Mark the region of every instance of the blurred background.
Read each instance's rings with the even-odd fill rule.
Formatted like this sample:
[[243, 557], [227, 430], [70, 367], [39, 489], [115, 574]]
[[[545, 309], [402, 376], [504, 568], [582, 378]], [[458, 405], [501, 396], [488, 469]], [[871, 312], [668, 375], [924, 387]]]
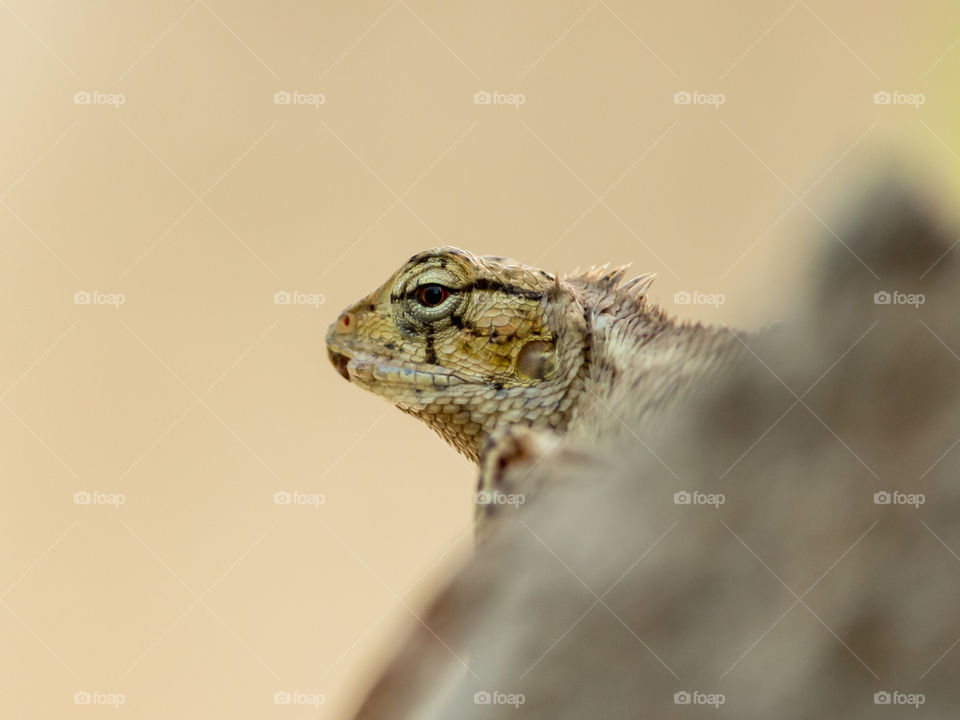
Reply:
[[862, 3], [817, 0], [639, 3], [620, 0], [462, 3], [391, 0], [335, 3], [192, 0], [158, 2], [0, 0], [0, 268], [2, 293], [0, 373], [0, 716], [57, 719], [118, 707], [133, 717], [332, 718], [348, 715], [437, 588], [471, 552], [473, 468], [419, 423], [344, 382], [327, 363], [322, 335], [339, 310], [376, 286], [416, 251], [446, 243], [559, 271], [608, 261], [659, 274], [652, 296], [682, 317], [753, 328], [775, 321], [788, 307], [816, 243], [844, 242], [835, 215], [855, 187], [885, 172], [956, 202], [960, 180], [960, 5], [944, 0]]

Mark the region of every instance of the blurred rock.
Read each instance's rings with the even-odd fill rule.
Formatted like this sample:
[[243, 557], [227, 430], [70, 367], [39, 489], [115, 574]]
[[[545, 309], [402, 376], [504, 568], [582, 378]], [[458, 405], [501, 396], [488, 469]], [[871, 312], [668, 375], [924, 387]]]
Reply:
[[535, 500], [497, 517], [475, 557], [423, 615], [425, 623], [399, 652], [358, 713], [358, 718], [672, 718], [949, 717], [960, 707], [960, 257], [957, 228], [940, 225], [935, 209], [890, 184], [872, 191], [827, 240], [808, 290], [778, 331], [745, 341], [738, 363], [686, 401], [653, 435], [624, 431], [630, 416], [613, 417], [601, 441], [567, 437], [535, 464], [506, 469], [506, 491], [536, 494]]

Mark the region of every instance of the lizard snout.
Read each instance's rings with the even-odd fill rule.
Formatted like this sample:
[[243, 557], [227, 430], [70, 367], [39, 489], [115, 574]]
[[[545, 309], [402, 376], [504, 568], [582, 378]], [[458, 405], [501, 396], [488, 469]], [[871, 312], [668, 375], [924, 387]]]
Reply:
[[347, 368], [350, 358], [334, 348], [345, 343], [349, 345], [350, 340], [356, 335], [357, 321], [355, 314], [348, 310], [343, 312], [328, 330], [327, 339], [327, 345], [328, 357], [339, 374], [349, 381], [350, 376]]

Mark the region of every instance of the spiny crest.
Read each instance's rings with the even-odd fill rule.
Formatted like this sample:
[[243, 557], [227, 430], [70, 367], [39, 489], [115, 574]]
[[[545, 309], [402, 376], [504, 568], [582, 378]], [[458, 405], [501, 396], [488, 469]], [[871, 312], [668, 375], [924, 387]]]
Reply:
[[646, 294], [656, 277], [655, 273], [645, 273], [637, 276], [624, 283], [623, 279], [631, 266], [629, 263], [609, 269], [609, 263], [592, 266], [583, 271], [576, 270], [568, 276], [567, 280], [581, 286], [593, 296], [597, 313], [611, 312], [617, 316], [626, 316], [636, 314], [647, 308]]

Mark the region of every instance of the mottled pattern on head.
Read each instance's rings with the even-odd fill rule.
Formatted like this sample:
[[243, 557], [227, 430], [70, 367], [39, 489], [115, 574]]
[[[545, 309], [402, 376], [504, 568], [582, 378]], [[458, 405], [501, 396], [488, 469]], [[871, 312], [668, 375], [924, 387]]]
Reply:
[[345, 378], [385, 398], [423, 420], [472, 460], [477, 460], [484, 438], [498, 425], [520, 423], [534, 428], [565, 429], [590, 367], [593, 322], [597, 313], [605, 310], [624, 311], [622, 317], [635, 317], [643, 304], [642, 295], [653, 278], [646, 276], [620, 287], [624, 268], [609, 272], [599, 269], [564, 278], [499, 257], [481, 257], [447, 246], [418, 253], [380, 287], [344, 311], [326, 334], [330, 360]]

